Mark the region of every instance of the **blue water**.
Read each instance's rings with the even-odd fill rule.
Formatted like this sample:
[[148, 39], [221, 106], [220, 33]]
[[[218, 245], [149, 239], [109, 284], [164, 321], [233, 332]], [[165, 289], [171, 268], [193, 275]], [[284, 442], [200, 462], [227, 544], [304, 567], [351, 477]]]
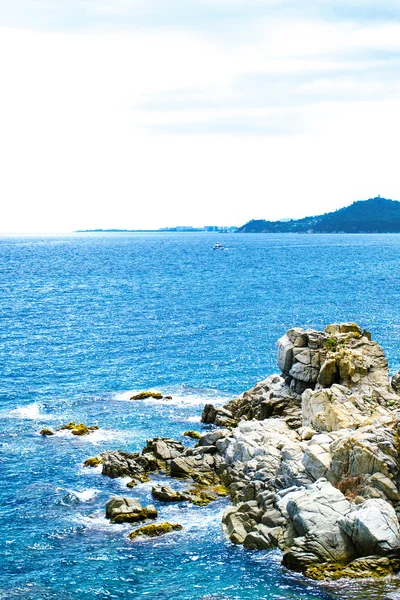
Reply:
[[[291, 326], [322, 328], [328, 322], [352, 320], [369, 329], [387, 351], [391, 372], [400, 368], [400, 235], [221, 235], [226, 251], [212, 251], [215, 234], [83, 234], [66, 236], [0, 238], [0, 368], [1, 372], [0, 439], [1, 480], [0, 493], [0, 598], [52, 599], [137, 598], [192, 600], [354, 598], [359, 585], [326, 588], [283, 570], [278, 552], [252, 552], [230, 544], [221, 531], [220, 520], [227, 498], [205, 507], [159, 505], [161, 519], [180, 521], [185, 529], [155, 541], [128, 541], [130, 526], [110, 525], [104, 518], [104, 504], [112, 494], [128, 494], [150, 504], [150, 483], [129, 491], [124, 481], [105, 478], [95, 469], [82, 468], [83, 460], [106, 449], [140, 450], [148, 436], [167, 435], [183, 440], [182, 432], [188, 428], [205, 431], [198, 419], [205, 401], [223, 402], [275, 371], [275, 341]], [[43, 439], [38, 433], [43, 426], [56, 427], [72, 419], [101, 426], [99, 431], [82, 439], [66, 434]], [[151, 388], [173, 395], [173, 401], [128, 402], [129, 391]]]

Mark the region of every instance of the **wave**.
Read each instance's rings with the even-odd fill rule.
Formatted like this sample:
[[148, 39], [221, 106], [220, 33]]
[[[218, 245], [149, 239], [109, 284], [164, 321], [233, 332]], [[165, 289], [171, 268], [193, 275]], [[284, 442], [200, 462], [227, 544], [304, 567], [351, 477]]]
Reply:
[[10, 411], [2, 411], [2, 415], [6, 417], [13, 418], [23, 419], [40, 420], [49, 420], [52, 416], [52, 415], [41, 413], [41, 406], [36, 402], [33, 403], [25, 406], [19, 407]]
[[[150, 404], [180, 405], [185, 404], [195, 406], [202, 406], [207, 403], [211, 402], [216, 405], [222, 405], [233, 396], [216, 390], [199, 388], [193, 388], [189, 386], [179, 386], [166, 391], [163, 399], [156, 399], [150, 398], [143, 400], [131, 400], [132, 396], [143, 390], [133, 389], [128, 391], [115, 393], [112, 397], [113, 400], [120, 401], [143, 402]], [[165, 396], [171, 396], [170, 400]]]
[[[66, 493], [55, 501], [55, 504], [69, 506], [80, 503], [85, 503], [90, 501], [94, 499], [99, 492], [96, 488], [89, 488], [82, 491], [71, 490], [67, 490], [67, 493]], [[58, 491], [63, 491], [62, 488], [58, 488]]]
[[[101, 428], [92, 432], [87, 435], [79, 436], [75, 436], [68, 430], [63, 430], [55, 431], [55, 436], [62, 438], [78, 440], [91, 443], [95, 445], [105, 441], [113, 441], [118, 440], [120, 441], [125, 439], [128, 433], [128, 432], [119, 430], [109, 430]], [[131, 436], [132, 432], [129, 432]]]

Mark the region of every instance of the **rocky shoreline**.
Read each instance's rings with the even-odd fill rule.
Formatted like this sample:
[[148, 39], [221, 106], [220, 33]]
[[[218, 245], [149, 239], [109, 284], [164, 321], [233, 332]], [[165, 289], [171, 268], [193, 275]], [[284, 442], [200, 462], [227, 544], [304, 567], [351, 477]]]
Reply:
[[[150, 439], [141, 453], [105, 452], [86, 461], [87, 466], [102, 465], [102, 474], [111, 477], [131, 477], [130, 488], [146, 480], [152, 472], [164, 472], [171, 477], [193, 480], [197, 485], [178, 493], [167, 485], [153, 486], [153, 497], [166, 502], [188, 501], [200, 505], [210, 502], [229, 491], [232, 504], [223, 514], [223, 526], [232, 542], [253, 549], [282, 549], [284, 566], [314, 579], [375, 578], [395, 574], [400, 568], [400, 461], [399, 457], [400, 389], [398, 374], [389, 380], [387, 360], [381, 347], [371, 339], [371, 335], [352, 322], [328, 326], [323, 332], [293, 328], [278, 341], [278, 365], [282, 373], [271, 376], [223, 407], [205, 406], [201, 420], [215, 427], [200, 438], [193, 449], [167, 438]], [[156, 517], [152, 506], [143, 509], [130, 498], [115, 497], [110, 500], [114, 522], [143, 520]], [[160, 524], [156, 536], [179, 528], [179, 524]], [[147, 535], [145, 530], [154, 531], [154, 526], [143, 526], [137, 535]], [[132, 517], [133, 507], [140, 518]]]

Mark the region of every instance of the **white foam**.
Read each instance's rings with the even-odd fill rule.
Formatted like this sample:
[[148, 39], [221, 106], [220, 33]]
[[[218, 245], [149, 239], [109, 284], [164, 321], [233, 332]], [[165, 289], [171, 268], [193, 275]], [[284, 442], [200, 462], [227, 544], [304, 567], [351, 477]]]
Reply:
[[70, 430], [60, 430], [55, 432], [55, 436], [63, 438], [70, 438], [75, 440], [79, 440], [84, 442], [88, 442], [96, 445], [100, 443], [100, 442], [109, 441], [125, 439], [126, 432], [122, 431], [102, 429], [101, 428], [93, 431], [87, 435], [77, 436], [73, 435]]
[[41, 413], [41, 409], [40, 405], [36, 402], [29, 405], [20, 407], [19, 407], [10, 411], [4, 412], [3, 411], [3, 415], [12, 418], [24, 419], [41, 420], [48, 420], [52, 416]]
[[114, 394], [112, 399], [117, 401], [132, 402], [133, 404], [144, 402], [151, 405], [167, 405], [171, 406], [176, 405], [181, 405], [204, 406], [204, 404], [211, 402], [215, 405], [221, 405], [227, 402], [232, 397], [212, 394], [208, 391], [203, 394], [198, 392], [190, 392], [183, 390], [179, 390], [177, 393], [171, 392], [172, 399], [168, 399], [164, 397], [160, 399], [149, 398], [141, 400], [131, 400], [131, 397], [137, 393], [137, 389]]
[[118, 531], [131, 530], [132, 526], [128, 524], [111, 524], [109, 520], [102, 514], [97, 513], [87, 516], [79, 514], [74, 518], [75, 522], [85, 526], [85, 528], [93, 530], [107, 531], [112, 532]]
[[87, 502], [93, 499], [99, 492], [100, 491], [94, 488], [90, 488], [88, 489], [81, 491], [83, 492], [78, 492], [74, 490], [69, 490], [69, 492], [80, 500], [80, 502]]

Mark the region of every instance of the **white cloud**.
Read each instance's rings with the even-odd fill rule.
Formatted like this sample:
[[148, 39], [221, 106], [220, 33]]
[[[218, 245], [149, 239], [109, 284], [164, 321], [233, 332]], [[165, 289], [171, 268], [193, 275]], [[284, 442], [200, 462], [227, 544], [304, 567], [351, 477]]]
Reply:
[[[216, 38], [186, 30], [152, 28], [122, 32], [66, 31], [62, 33], [0, 28], [0, 74], [3, 92], [0, 97], [1, 231], [61, 231], [97, 227], [145, 228], [181, 224], [241, 224], [252, 218], [279, 218], [324, 212], [376, 194], [400, 199], [396, 160], [400, 127], [398, 119], [400, 86], [397, 81], [400, 26], [396, 23], [331, 23], [310, 20], [285, 21], [278, 17], [248, 22], [246, 30], [234, 44], [231, 36]], [[109, 1], [101, 7], [121, 11], [124, 4]], [[241, 3], [219, 0], [219, 6], [236, 7]]]

